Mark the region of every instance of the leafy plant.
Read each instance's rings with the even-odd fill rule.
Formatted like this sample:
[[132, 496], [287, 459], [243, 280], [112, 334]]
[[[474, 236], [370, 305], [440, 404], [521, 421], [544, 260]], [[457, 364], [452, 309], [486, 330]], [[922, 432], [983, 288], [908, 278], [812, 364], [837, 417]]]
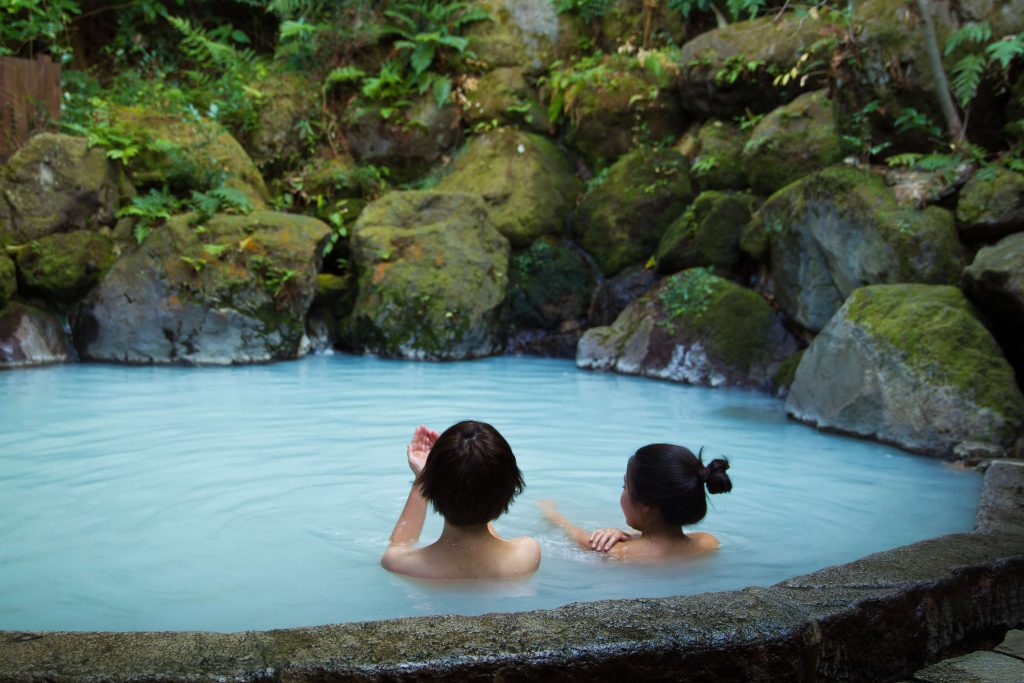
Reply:
[[152, 189], [147, 193], [133, 197], [130, 203], [117, 211], [117, 217], [133, 217], [137, 219], [134, 228], [134, 233], [137, 243], [141, 243], [150, 233], [155, 226], [170, 218], [179, 209], [181, 202], [165, 190]]
[[613, 0], [558, 0], [556, 7], [556, 12], [560, 14], [571, 14], [577, 17], [584, 23], [589, 24], [606, 15], [610, 11], [614, 4]]
[[708, 310], [714, 290], [714, 275], [710, 268], [694, 268], [668, 278], [658, 295], [666, 316], [660, 325], [671, 334], [676, 333], [676, 320], [684, 316], [698, 318]]
[[180, 260], [192, 267], [194, 273], [198, 273], [202, 271], [207, 264], [207, 260], [203, 258], [197, 258], [185, 256], [180, 256]]
[[7, 0], [0, 4], [0, 55], [23, 55], [31, 58], [36, 54], [47, 51], [57, 55], [60, 61], [69, 61], [71, 54], [70, 40], [68, 26], [72, 19], [81, 12], [79, 3], [75, 0]]

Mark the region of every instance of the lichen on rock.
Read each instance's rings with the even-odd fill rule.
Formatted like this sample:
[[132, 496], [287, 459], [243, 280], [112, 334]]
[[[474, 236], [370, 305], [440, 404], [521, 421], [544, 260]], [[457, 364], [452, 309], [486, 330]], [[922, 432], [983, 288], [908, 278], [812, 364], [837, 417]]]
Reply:
[[699, 267], [671, 275], [628, 306], [612, 326], [589, 329], [580, 341], [576, 361], [578, 367], [590, 369], [609, 369], [626, 374], [636, 374], [686, 383], [713, 386], [746, 386], [770, 391], [773, 377], [782, 362], [797, 350], [796, 341], [785, 329], [766, 301], [753, 292]]
[[737, 125], [713, 119], [701, 125], [696, 135], [695, 153], [691, 160], [692, 174], [700, 190], [738, 190], [746, 188], [748, 183], [742, 157], [748, 134], [742, 131]]
[[216, 215], [203, 223], [201, 232], [193, 227], [191, 215], [177, 216], [150, 234], [137, 248], [118, 259], [101, 282], [79, 305], [72, 316], [75, 343], [83, 359], [139, 364], [237, 364], [289, 359], [303, 355], [307, 350], [304, 332], [305, 317], [315, 294], [322, 250], [331, 229], [314, 218], [258, 210], [246, 216]]
[[1008, 169], [996, 167], [979, 174], [965, 184], [960, 193], [956, 213], [960, 234], [968, 241], [996, 240], [1012, 233], [1024, 231], [1024, 175]]
[[1009, 452], [1024, 426], [1024, 397], [1014, 381], [1014, 374], [999, 347], [961, 291], [955, 287], [911, 284], [869, 286], [856, 290], [808, 348], [799, 365], [786, 405], [789, 415], [820, 428], [845, 432], [894, 444], [908, 450], [949, 458], [960, 443], [977, 442]]
[[73, 230], [93, 230], [115, 224], [115, 212], [121, 197], [129, 192], [118, 164], [108, 159], [103, 149], [90, 146], [85, 138], [58, 134], [43, 133], [35, 136], [0, 169], [0, 244], [18, 244], [59, 232]]
[[343, 325], [346, 346], [387, 357], [429, 360], [450, 360], [479, 357], [499, 353], [504, 347], [507, 324], [506, 307], [509, 259], [509, 241], [494, 228], [483, 200], [474, 194], [413, 191], [391, 192], [366, 207], [351, 231], [352, 261], [358, 277], [358, 293], [353, 312]]
[[443, 178], [436, 188], [443, 192], [462, 192], [480, 195], [487, 206], [493, 225], [516, 247], [526, 247], [543, 234], [559, 236], [565, 232], [580, 186], [571, 164], [553, 142], [541, 136], [512, 129], [499, 129], [474, 137], [454, 162], [451, 174]]

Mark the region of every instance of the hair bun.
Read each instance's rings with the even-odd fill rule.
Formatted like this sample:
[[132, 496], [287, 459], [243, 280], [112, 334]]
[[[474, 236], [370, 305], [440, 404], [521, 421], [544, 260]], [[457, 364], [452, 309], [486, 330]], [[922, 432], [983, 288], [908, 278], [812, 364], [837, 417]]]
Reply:
[[732, 488], [732, 483], [726, 471], [729, 467], [728, 459], [722, 458], [716, 458], [709, 463], [706, 467], [701, 468], [698, 475], [705, 484], [709, 493], [714, 494], [730, 492]]

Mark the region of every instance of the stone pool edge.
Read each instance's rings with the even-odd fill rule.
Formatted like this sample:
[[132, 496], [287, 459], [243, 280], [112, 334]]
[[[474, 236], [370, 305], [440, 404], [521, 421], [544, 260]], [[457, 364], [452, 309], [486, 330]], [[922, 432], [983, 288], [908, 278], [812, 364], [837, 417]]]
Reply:
[[1024, 463], [997, 460], [987, 469], [974, 532], [934, 538], [791, 579], [767, 587], [681, 597], [575, 603], [556, 609], [467, 617], [453, 616], [419, 617], [278, 630], [231, 633], [189, 632], [0, 632], [0, 682], [47, 681], [141, 681], [518, 680], [541, 678], [588, 681], [639, 678], [733, 681], [895, 680], [943, 657], [999, 643], [1006, 630], [1024, 625]]

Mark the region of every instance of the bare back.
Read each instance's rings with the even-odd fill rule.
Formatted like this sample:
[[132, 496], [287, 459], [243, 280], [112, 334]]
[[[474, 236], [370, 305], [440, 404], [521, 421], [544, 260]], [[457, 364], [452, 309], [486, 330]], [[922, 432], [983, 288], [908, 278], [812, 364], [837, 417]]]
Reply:
[[540, 563], [541, 551], [537, 541], [529, 537], [520, 537], [508, 540], [489, 535], [474, 543], [458, 544], [441, 539], [423, 548], [413, 548], [405, 546], [391, 546], [382, 559], [382, 566], [388, 570], [414, 577], [428, 579], [480, 579], [495, 578], [500, 579], [526, 576], [536, 571]]

